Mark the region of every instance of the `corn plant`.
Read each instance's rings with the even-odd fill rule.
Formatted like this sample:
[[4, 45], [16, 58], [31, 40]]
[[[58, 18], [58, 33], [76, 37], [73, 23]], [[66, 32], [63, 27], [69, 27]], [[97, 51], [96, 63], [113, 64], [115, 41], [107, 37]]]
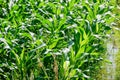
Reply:
[[104, 0], [44, 0], [46, 1], [40, 0], [13, 0], [13, 2], [5, 0], [0, 2], [0, 79], [13, 80], [69, 80], [91, 80], [95, 78], [95, 73], [100, 67], [99, 63], [103, 60], [102, 56], [106, 55], [105, 53], [106, 49], [104, 43], [104, 41], [107, 37], [110, 31], [112, 26], [111, 22], [115, 21], [114, 20], [114, 15], [111, 11], [115, 8], [111, 5], [110, 1]]

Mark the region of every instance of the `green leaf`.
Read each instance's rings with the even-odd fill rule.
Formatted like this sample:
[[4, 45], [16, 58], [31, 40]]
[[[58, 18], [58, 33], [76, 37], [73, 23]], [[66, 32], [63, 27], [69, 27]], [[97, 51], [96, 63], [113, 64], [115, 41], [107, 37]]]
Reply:
[[20, 55], [21, 60], [23, 61], [24, 59], [25, 48], [23, 46], [22, 53]]
[[63, 39], [64, 38], [59, 38], [55, 40], [54, 40], [52, 44], [49, 45], [49, 49], [54, 49], [52, 48], [56, 47], [57, 44], [59, 40]]
[[21, 36], [26, 37], [27, 37], [31, 40], [32, 40], [32, 36], [28, 33], [24, 32], [25, 33], [19, 33]]
[[98, 33], [99, 29], [99, 25], [97, 21], [96, 26], [96, 33]]
[[20, 63], [20, 58], [17, 53], [16, 54], [14, 50], [11, 50], [11, 51], [14, 55], [16, 59], [17, 63], [18, 66]]

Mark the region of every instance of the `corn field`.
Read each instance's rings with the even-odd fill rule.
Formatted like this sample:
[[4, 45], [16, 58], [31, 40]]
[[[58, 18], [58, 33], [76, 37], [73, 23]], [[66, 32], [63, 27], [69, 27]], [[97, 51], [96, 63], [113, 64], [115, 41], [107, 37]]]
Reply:
[[0, 0], [0, 80], [99, 80], [97, 77], [101, 68], [101, 63], [106, 62], [111, 63], [105, 59], [107, 49], [106, 44], [107, 40], [111, 37], [114, 25], [115, 27], [120, 18], [119, 14], [116, 12], [120, 12], [116, 9], [120, 9], [118, 6], [119, 2], [114, 0]]

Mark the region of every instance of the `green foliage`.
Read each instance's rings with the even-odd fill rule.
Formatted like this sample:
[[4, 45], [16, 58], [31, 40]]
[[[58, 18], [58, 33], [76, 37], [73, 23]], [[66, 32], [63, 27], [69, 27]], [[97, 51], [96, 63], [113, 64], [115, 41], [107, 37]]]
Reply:
[[99, 62], [102, 61], [102, 57], [105, 53], [104, 41], [107, 37], [106, 36], [111, 28], [112, 24], [110, 23], [114, 21], [114, 16], [112, 12], [113, 8], [107, 0], [44, 0], [46, 1], [40, 0], [18, 0], [11, 2], [11, 0], [7, 1], [8, 0], [0, 1], [0, 79], [13, 80], [50, 80], [92, 80], [94, 77], [94, 72], [100, 67]]

